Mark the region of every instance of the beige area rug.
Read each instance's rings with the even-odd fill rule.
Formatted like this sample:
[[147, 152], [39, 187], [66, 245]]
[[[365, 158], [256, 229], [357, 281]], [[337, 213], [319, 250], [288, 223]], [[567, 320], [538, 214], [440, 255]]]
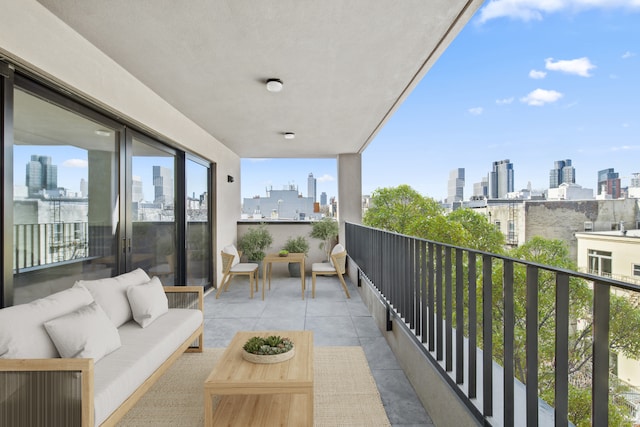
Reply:
[[[315, 385], [314, 405], [314, 426], [390, 426], [375, 383], [362, 348], [358, 347], [315, 347], [314, 360]], [[203, 402], [203, 383], [217, 361], [225, 349], [205, 349], [203, 353], [185, 353], [126, 415], [117, 426], [121, 427], [204, 426]]]

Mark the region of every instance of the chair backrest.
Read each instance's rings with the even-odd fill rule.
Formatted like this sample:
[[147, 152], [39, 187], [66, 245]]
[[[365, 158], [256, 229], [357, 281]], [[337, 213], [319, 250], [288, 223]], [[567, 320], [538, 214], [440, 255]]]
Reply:
[[231, 254], [226, 253], [223, 251], [221, 251], [222, 263], [222, 271], [223, 275], [228, 273], [232, 266], [235, 256]]
[[345, 274], [346, 268], [346, 261], [347, 253], [348, 252], [344, 251], [339, 253], [333, 254], [331, 256], [333, 263], [334, 268], [341, 274]]

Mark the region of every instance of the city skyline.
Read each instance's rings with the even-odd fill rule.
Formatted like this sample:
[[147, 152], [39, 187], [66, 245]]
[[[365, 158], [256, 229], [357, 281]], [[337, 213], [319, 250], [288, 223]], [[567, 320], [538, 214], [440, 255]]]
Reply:
[[[446, 198], [449, 172], [456, 168], [465, 168], [465, 200], [473, 193], [473, 185], [485, 177], [493, 162], [509, 158], [514, 166], [514, 191], [527, 188], [529, 181], [533, 189], [544, 190], [549, 187], [549, 172], [559, 159], [572, 159], [575, 170], [575, 183], [587, 188], [597, 189], [598, 171], [612, 167], [619, 173], [623, 187], [629, 185], [632, 173], [640, 172], [638, 163], [640, 123], [636, 113], [640, 108], [640, 48], [634, 40], [640, 40], [640, 4], [632, 1], [591, 1], [577, 0], [561, 2], [493, 0], [486, 3], [444, 52], [422, 81], [375, 137], [362, 156], [362, 192], [369, 195], [377, 188], [408, 184], [422, 194], [441, 201]], [[324, 182], [318, 181], [318, 191], [337, 196], [337, 177], [335, 159], [242, 159], [242, 198], [263, 195], [267, 181], [277, 189], [293, 178], [299, 186], [310, 171], [317, 177], [324, 176]]]

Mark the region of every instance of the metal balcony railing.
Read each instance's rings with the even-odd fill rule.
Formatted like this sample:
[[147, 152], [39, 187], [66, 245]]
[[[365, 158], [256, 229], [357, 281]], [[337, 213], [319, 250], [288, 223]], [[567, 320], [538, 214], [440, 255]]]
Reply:
[[[555, 401], [551, 402], [553, 423], [557, 426], [566, 426], [571, 422], [568, 418], [569, 386], [571, 379], [569, 368], [570, 331], [575, 330], [581, 319], [570, 319], [570, 281], [585, 280], [593, 301], [590, 316], [592, 322], [591, 361], [587, 376], [591, 393], [591, 426], [609, 426], [608, 404], [610, 395], [609, 330], [611, 294], [623, 292], [638, 293], [640, 287], [606, 278], [402, 235], [350, 223], [346, 223], [346, 246], [352, 261], [357, 265], [359, 277], [367, 280], [379, 293], [389, 316], [395, 316], [411, 335], [428, 360], [441, 372], [442, 376], [483, 424], [519, 425], [538, 426], [541, 401], [538, 394], [539, 380], [539, 276], [553, 276], [555, 299], [554, 375], [553, 382]], [[515, 323], [524, 317], [526, 322], [525, 338], [526, 358], [526, 378], [517, 379], [514, 368]], [[515, 288], [526, 294], [526, 314], [520, 313], [516, 320]], [[493, 324], [495, 317], [491, 314], [497, 304], [503, 313], [501, 325]], [[502, 271], [502, 289], [494, 290], [494, 272]], [[502, 370], [502, 384], [495, 384], [494, 370]], [[504, 338], [498, 343], [492, 336], [498, 327]], [[515, 404], [517, 393], [524, 405]], [[494, 402], [494, 396], [500, 396], [501, 402]], [[500, 415], [495, 413], [495, 408], [502, 408]], [[617, 394], [613, 400], [625, 397]]]

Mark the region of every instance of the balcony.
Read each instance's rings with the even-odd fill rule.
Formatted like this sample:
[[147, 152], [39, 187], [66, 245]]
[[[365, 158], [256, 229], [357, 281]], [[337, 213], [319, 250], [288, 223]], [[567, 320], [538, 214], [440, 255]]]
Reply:
[[[614, 401], [628, 408], [627, 419], [631, 420], [636, 412], [634, 388], [622, 384], [610, 368], [610, 345], [615, 296], [621, 293], [635, 295], [640, 290], [638, 286], [601, 277], [447, 245], [348, 223], [346, 227], [346, 245], [350, 258], [349, 276], [358, 286], [363, 299], [384, 331], [384, 335], [435, 423], [460, 417], [459, 426], [465, 422], [465, 412], [477, 423], [488, 425], [565, 425], [570, 423], [569, 393], [574, 386], [591, 391], [590, 412], [580, 421], [593, 425], [610, 425], [608, 402]], [[539, 365], [538, 355], [544, 345], [541, 332], [543, 320], [537, 317], [543, 302], [543, 278], [552, 282], [553, 312], [546, 321], [554, 322], [552, 370]], [[571, 306], [577, 281], [581, 281], [592, 305], [579, 319]], [[577, 331], [588, 344], [580, 350], [588, 353], [584, 366], [575, 366]], [[543, 382], [552, 384], [555, 401], [545, 402], [538, 395]], [[518, 298], [526, 300], [524, 312], [518, 310]], [[552, 372], [553, 378], [544, 377], [543, 371]], [[502, 316], [492, 315], [496, 309]]]

